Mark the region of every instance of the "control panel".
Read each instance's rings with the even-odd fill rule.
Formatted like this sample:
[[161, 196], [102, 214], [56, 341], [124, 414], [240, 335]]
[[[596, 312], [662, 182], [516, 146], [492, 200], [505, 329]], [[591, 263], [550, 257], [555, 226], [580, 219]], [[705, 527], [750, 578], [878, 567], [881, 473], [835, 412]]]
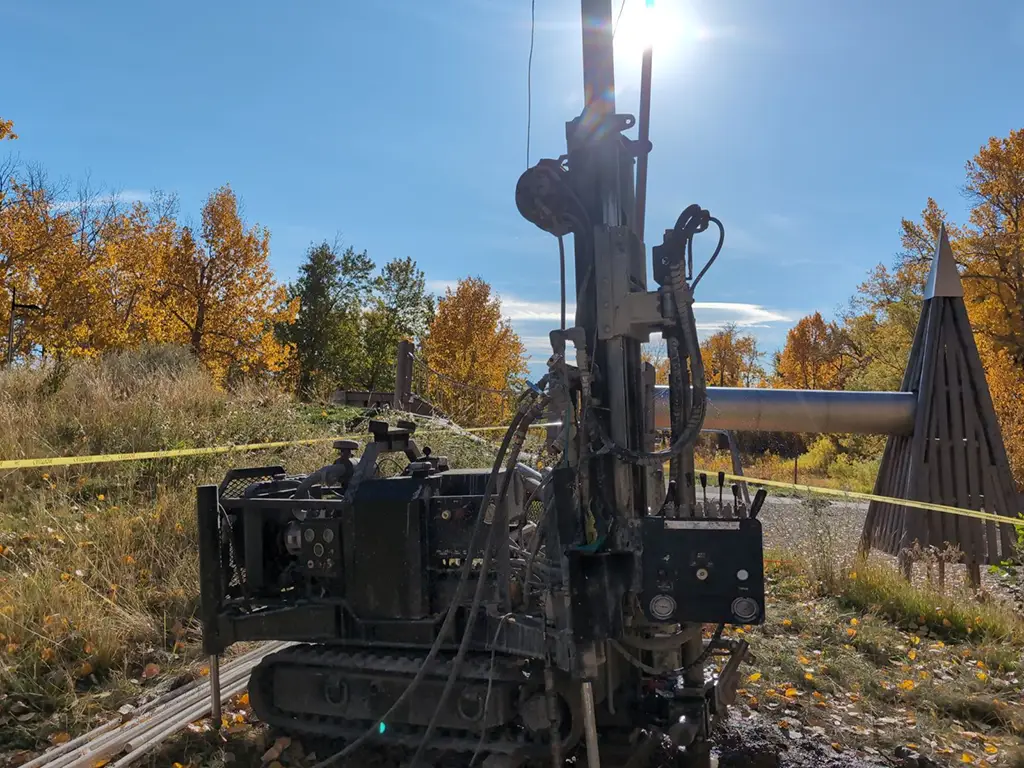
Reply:
[[646, 517], [643, 522], [643, 588], [640, 599], [646, 616], [651, 622], [666, 623], [691, 622], [737, 624], [758, 624], [764, 621], [765, 611], [762, 527], [757, 519]]

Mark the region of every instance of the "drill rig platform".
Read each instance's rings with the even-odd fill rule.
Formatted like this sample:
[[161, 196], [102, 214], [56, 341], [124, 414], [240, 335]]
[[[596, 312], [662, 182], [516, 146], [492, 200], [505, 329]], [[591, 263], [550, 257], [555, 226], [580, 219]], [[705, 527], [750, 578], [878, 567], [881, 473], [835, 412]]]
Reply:
[[[236, 641], [287, 640], [295, 644], [265, 658], [252, 674], [249, 697], [259, 719], [288, 734], [329, 739], [338, 748], [317, 766], [340, 765], [362, 745], [399, 748], [413, 767], [456, 762], [506, 768], [535, 764], [559, 766], [579, 750], [590, 768], [648, 765], [660, 749], [690, 768], [710, 766], [710, 733], [733, 699], [748, 644], [723, 637], [725, 626], [763, 623], [765, 607], [759, 492], [750, 506], [697, 503], [693, 452], [708, 401], [693, 310], [694, 290], [723, 247], [724, 227], [707, 210], [695, 205], [685, 209], [648, 258], [643, 239], [643, 199], [633, 177], [646, 178], [650, 65], [646, 60], [639, 141], [624, 136], [638, 121], [615, 112], [610, 0], [582, 0], [586, 109], [566, 126], [567, 153], [529, 167], [516, 184], [515, 202], [524, 218], [560, 240], [573, 235], [576, 312], [573, 325], [551, 331], [552, 351], [544, 377], [524, 387], [491, 468], [457, 468], [416, 441], [415, 424], [372, 422], [365, 446], [340, 440], [337, 460], [310, 474], [291, 475], [281, 466], [232, 469], [220, 485], [197, 489], [204, 650], [215, 658]], [[671, 434], [666, 447], [656, 450], [653, 367], [641, 361], [641, 348], [655, 331], [666, 339], [670, 369]], [[553, 418], [546, 444], [554, 466], [541, 474], [517, 461], [530, 426]], [[719, 236], [705, 267], [694, 273], [694, 241], [707, 230]], [[408, 462], [399, 476], [385, 477], [378, 469], [385, 454], [402, 454]]]

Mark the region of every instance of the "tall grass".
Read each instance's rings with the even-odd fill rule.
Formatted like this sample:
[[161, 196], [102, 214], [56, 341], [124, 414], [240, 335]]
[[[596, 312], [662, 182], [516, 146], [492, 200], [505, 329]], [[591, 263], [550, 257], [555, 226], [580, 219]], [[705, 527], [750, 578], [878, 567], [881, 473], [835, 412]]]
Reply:
[[[195, 486], [219, 481], [228, 467], [282, 464], [290, 471], [310, 471], [334, 459], [328, 444], [250, 453], [19, 470], [0, 476], [0, 689], [41, 711], [62, 713], [64, 730], [78, 731], [83, 707], [113, 710], [142, 684], [143, 671], [155, 664], [166, 673], [198, 658], [198, 570], [195, 519]], [[363, 416], [350, 410], [298, 404], [266, 383], [254, 382], [226, 391], [219, 388], [185, 350], [154, 348], [37, 370], [14, 370], [0, 374], [0, 459], [128, 452], [338, 436], [365, 427]], [[450, 457], [454, 466], [489, 466], [494, 455], [488, 443], [425, 424], [416, 441]], [[38, 727], [32, 719], [11, 734], [0, 735], [0, 745], [32, 746]], [[90, 701], [89, 692], [102, 690], [104, 698]]]
[[[12, 693], [40, 696], [54, 705], [109, 678], [135, 679], [146, 663], [165, 663], [188, 656], [196, 635], [197, 575], [194, 488], [197, 483], [218, 481], [227, 465], [272, 457], [218, 456], [171, 460], [18, 470], [0, 477], [0, 688]], [[58, 367], [9, 371], [0, 376], [0, 455], [3, 459], [155, 450], [239, 442], [297, 439], [320, 433], [283, 396], [269, 388], [252, 386], [228, 392], [219, 389], [191, 357], [178, 349], [157, 348]], [[328, 458], [321, 447], [284, 451], [271, 458], [314, 465]]]

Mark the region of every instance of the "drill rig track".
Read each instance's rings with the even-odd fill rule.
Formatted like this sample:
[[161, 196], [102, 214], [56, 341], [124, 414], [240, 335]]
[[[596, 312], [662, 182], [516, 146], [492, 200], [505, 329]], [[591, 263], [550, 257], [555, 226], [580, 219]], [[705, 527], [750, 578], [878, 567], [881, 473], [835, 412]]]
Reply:
[[[260, 720], [282, 730], [330, 740], [351, 741], [367, 732], [394, 703], [424, 663], [427, 653], [402, 649], [362, 648], [316, 645], [295, 645], [268, 656], [253, 671], [249, 689], [252, 706]], [[468, 756], [476, 754], [513, 756], [524, 760], [550, 754], [546, 728], [531, 728], [523, 719], [519, 706], [533, 695], [543, 695], [542, 675], [521, 659], [488, 653], [468, 654], [459, 670], [459, 682], [449, 700], [449, 706], [431, 740], [431, 749]], [[452, 667], [452, 654], [441, 654], [429, 667], [416, 696], [395, 714], [396, 723], [382, 725], [369, 743], [379, 747], [394, 746], [413, 750], [420, 745], [434, 706]]]

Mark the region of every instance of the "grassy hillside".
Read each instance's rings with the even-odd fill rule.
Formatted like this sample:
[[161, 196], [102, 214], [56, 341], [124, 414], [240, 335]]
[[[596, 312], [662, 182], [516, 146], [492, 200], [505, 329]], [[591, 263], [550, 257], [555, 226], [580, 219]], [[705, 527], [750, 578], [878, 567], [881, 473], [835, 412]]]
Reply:
[[[196, 484], [218, 481], [228, 466], [280, 463], [295, 471], [314, 469], [333, 458], [328, 444], [268, 452], [10, 471], [0, 477], [0, 766], [16, 765], [53, 743], [83, 732], [138, 696], [205, 673], [199, 639], [194, 493]], [[825, 747], [836, 753], [891, 756], [899, 749], [921, 751], [943, 764], [965, 761], [1005, 766], [1024, 735], [1024, 711], [1019, 696], [1024, 623], [995, 598], [983, 603], [951, 586], [945, 593], [925, 583], [911, 590], [882, 559], [857, 564], [850, 545], [836, 542], [837, 516], [847, 513], [819, 502], [791, 502], [776, 517], [765, 514], [766, 531], [786, 549], [769, 556], [770, 617], [765, 627], [734, 630], [750, 638], [756, 660], [748, 667], [737, 713], [778, 733], [781, 745], [827, 733]], [[258, 383], [231, 392], [219, 391], [187, 355], [172, 349], [156, 349], [76, 364], [62, 370], [16, 371], [0, 374], [0, 458], [124, 452], [332, 436], [359, 430], [361, 416], [351, 411], [298, 404]], [[228, 732], [217, 735], [198, 726], [183, 733], [142, 765], [207, 767], [255, 763], [269, 744], [242, 697], [227, 704]], [[456, 466], [487, 466], [491, 460], [489, 445], [425, 423], [418, 440], [449, 456]], [[285, 765], [309, 765], [298, 742], [280, 760]]]
[[[8, 471], [0, 479], [0, 692], [0, 751], [36, 748], [66, 732], [74, 732], [169, 675], [200, 672], [195, 513], [195, 486], [219, 481], [227, 467], [279, 463], [293, 471], [312, 470], [334, 459], [329, 442], [319, 445], [240, 454]], [[362, 426], [354, 411], [298, 405], [270, 387], [256, 384], [226, 393], [185, 353], [174, 348], [159, 348], [46, 370], [16, 370], [0, 375], [0, 455], [3, 459], [129, 452], [276, 441], [339, 435]], [[420, 443], [431, 443], [462, 466], [490, 464], [487, 446], [449, 433], [427, 432]]]

